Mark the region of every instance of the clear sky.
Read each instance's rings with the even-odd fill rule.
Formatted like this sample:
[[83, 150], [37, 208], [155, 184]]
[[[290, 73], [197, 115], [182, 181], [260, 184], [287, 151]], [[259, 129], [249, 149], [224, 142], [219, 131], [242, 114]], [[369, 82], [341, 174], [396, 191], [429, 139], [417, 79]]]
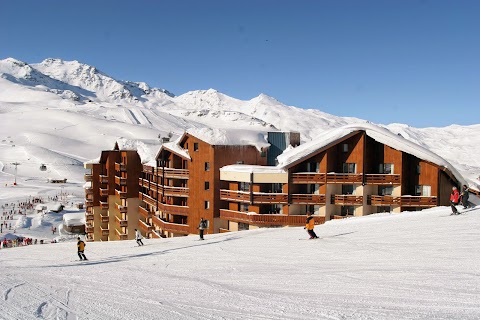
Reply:
[[76, 1], [0, 0], [0, 59], [11, 57], [30, 63], [37, 63], [46, 58], [76, 60], [91, 65], [119, 80], [142, 81], [152, 86], [166, 89], [177, 95], [193, 90], [213, 88], [238, 99], [248, 100], [263, 92], [286, 104], [304, 108], [315, 108], [334, 115], [356, 117], [384, 124], [397, 122], [419, 127], [480, 124], [480, 0], [377, 0], [290, 0], [217, 0], [128, 1], [116, 0]]

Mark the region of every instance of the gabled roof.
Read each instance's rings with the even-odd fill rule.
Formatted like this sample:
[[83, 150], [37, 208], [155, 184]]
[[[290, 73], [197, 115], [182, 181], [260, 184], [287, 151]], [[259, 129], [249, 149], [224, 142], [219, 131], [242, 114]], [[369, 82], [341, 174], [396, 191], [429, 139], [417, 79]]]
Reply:
[[187, 135], [193, 136], [213, 146], [219, 145], [240, 146], [254, 146], [260, 151], [264, 148], [271, 146], [267, 141], [264, 132], [252, 130], [240, 129], [227, 129], [205, 128], [192, 128], [187, 130], [185, 134], [182, 137], [180, 141], [183, 141], [183, 137]]
[[440, 167], [444, 170], [448, 170], [461, 184], [467, 184], [461, 174], [447, 161], [441, 157], [427, 149], [417, 144], [391, 132], [387, 129], [370, 123], [363, 123], [359, 124], [352, 124], [337, 128], [326, 132], [316, 139], [303, 144], [295, 148], [288, 149], [277, 157], [278, 163], [277, 167], [286, 169], [321, 151], [325, 150], [357, 132], [364, 131], [366, 135], [378, 142], [389, 146], [395, 149], [412, 155], [418, 158], [432, 163]]
[[162, 145], [156, 156], [156, 159], [158, 159], [163, 149], [171, 152], [187, 160], [191, 160], [191, 158], [187, 150], [181, 147], [179, 144], [180, 139], [178, 140], [173, 142], [169, 142], [162, 144]]

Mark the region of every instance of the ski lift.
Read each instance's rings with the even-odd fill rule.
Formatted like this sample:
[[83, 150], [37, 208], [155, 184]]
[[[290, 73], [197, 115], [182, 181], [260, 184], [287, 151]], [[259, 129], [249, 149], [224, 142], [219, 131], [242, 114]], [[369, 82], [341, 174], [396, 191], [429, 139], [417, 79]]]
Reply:
[[46, 165], [44, 164], [43, 163], [40, 167], [40, 171], [46, 171], [47, 169]]

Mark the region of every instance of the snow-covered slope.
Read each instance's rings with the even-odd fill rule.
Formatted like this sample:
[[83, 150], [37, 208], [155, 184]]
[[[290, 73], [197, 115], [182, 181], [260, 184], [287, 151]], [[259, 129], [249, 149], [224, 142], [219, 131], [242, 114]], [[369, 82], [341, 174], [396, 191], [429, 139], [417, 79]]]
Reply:
[[[11, 58], [0, 60], [0, 162], [8, 174], [13, 172], [12, 162], [22, 163], [18, 168], [20, 175], [25, 166], [37, 166], [43, 163], [50, 164], [51, 174], [61, 175], [68, 174], [69, 179], [82, 180], [80, 163], [86, 159], [97, 158], [101, 149], [111, 149], [117, 139], [124, 139], [128, 145], [137, 145], [142, 150], [145, 161], [149, 161], [159, 149], [159, 138], [172, 132], [174, 140], [189, 129], [216, 128], [231, 128], [262, 132], [279, 130], [301, 132], [301, 141], [305, 142], [320, 136], [326, 131], [340, 126], [367, 121], [362, 119], [338, 117], [316, 110], [308, 110], [286, 105], [269, 96], [262, 94], [249, 100], [239, 100], [212, 89], [193, 91], [176, 96], [164, 89], [150, 87], [145, 83], [116, 80], [94, 67], [75, 61], [63, 61], [59, 59], [46, 59], [40, 63], [30, 64]], [[452, 126], [445, 128], [432, 128], [418, 129], [399, 124], [392, 124], [385, 127], [409, 140], [422, 145], [449, 161], [474, 186], [480, 183], [477, 179], [480, 175], [480, 126]], [[54, 160], [56, 154], [60, 159], [66, 157], [74, 162], [68, 166], [63, 159], [58, 166]]]

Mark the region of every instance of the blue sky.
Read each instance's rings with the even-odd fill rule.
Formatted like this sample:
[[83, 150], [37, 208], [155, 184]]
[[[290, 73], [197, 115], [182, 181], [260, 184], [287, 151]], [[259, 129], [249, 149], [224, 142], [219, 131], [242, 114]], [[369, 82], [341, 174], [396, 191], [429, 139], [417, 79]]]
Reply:
[[30, 63], [37, 63], [48, 57], [73, 60], [92, 65], [116, 79], [145, 82], [152, 86], [166, 89], [177, 95], [193, 90], [213, 88], [238, 99], [248, 100], [263, 92], [286, 104], [304, 108], [315, 108], [334, 115], [356, 117], [384, 124], [397, 122], [416, 127], [444, 126], [452, 124], [480, 124], [480, 1], [444, 0], [390, 0], [374, 1], [348, 0], [285, 1], [281, 0], [203, 1], [90, 0], [74, 1], [2, 0], [0, 6], [0, 59], [11, 57]]

